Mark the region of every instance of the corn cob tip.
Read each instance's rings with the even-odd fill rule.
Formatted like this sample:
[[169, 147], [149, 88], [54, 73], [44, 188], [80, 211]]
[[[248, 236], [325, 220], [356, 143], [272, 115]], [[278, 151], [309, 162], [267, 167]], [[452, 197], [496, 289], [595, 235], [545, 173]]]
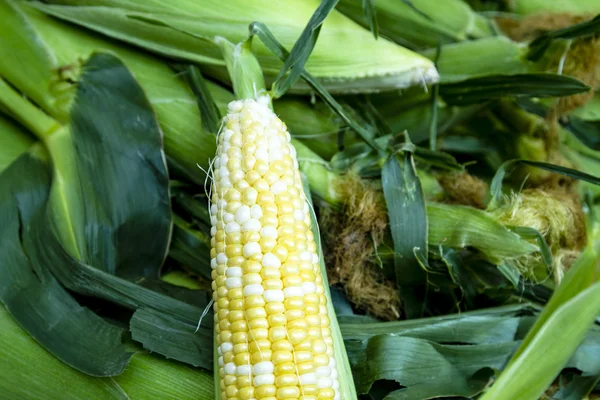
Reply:
[[230, 102], [222, 131], [219, 135], [211, 197], [211, 259], [218, 367], [218, 381], [221, 399], [271, 400], [282, 399], [341, 399], [329, 316], [315, 239], [311, 229], [310, 209], [304, 193], [294, 147], [290, 143], [291, 138], [286, 126], [269, 107], [269, 96]]

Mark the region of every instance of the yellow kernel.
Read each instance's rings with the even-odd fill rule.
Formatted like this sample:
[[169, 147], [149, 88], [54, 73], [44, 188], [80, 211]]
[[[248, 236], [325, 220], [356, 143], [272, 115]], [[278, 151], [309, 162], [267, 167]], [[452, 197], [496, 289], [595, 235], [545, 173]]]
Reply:
[[252, 386], [248, 386], [241, 388], [238, 393], [238, 396], [240, 400], [248, 400], [254, 398], [255, 394], [255, 388]]
[[247, 352], [243, 353], [241, 353], [234, 356], [234, 361], [236, 365], [245, 365], [249, 364], [250, 360], [250, 354]]
[[291, 203], [292, 199], [291, 195], [286, 191], [283, 191], [275, 196], [278, 203]]
[[295, 309], [285, 310], [285, 315], [288, 321], [292, 321], [296, 319], [303, 318], [305, 317], [304, 311], [302, 310]]
[[217, 307], [220, 309], [228, 309], [229, 307], [229, 300], [228, 300], [225, 298], [220, 298], [217, 302]]
[[223, 355], [224, 361], [226, 363], [228, 363], [233, 362], [234, 358], [234, 356], [233, 352], [228, 352]]
[[254, 318], [256, 319], [249, 320], [248, 325], [251, 332], [252, 332], [256, 329], [267, 329], [269, 328], [269, 324], [267, 319], [265, 318]]
[[229, 313], [229, 310], [225, 309], [221, 309], [223, 310], [219, 310], [217, 317], [217, 318], [219, 321], [227, 318]]
[[286, 309], [304, 309], [305, 305], [303, 297], [292, 297], [284, 300], [284, 305]]
[[319, 305], [320, 303], [319, 295], [314, 293], [309, 293], [304, 296], [305, 303], [308, 304]]
[[268, 315], [281, 314], [283, 314], [286, 310], [284, 304], [281, 302], [271, 302], [266, 304], [265, 309], [266, 310]]
[[313, 282], [316, 280], [316, 276], [314, 272], [310, 271], [302, 271], [301, 270], [300, 275], [306, 283], [307, 282]]
[[288, 332], [288, 338], [293, 345], [295, 345], [300, 343], [305, 340], [308, 336], [307, 332], [303, 330], [294, 328], [295, 329], [290, 329]]
[[[229, 292], [227, 288], [223, 286], [217, 288], [217, 292], [218, 298], [228, 297], [228, 292]], [[214, 288], [213, 289], [214, 291]]]
[[215, 248], [218, 254], [224, 252], [226, 245], [225, 243], [221, 242], [217, 243], [216, 244]]
[[[230, 323], [231, 322], [232, 323], [238, 320], [244, 319], [244, 312], [240, 310], [234, 310], [232, 311], [228, 311], [228, 313], [227, 317]], [[223, 310], [222, 309], [219, 313], [219, 318], [221, 318], [221, 314], [220, 316], [221, 311], [225, 311]]]
[[235, 183], [234, 187], [242, 193], [246, 189], [251, 186], [243, 179]]
[[282, 225], [286, 225], [293, 226], [295, 221], [293, 215], [280, 215], [279, 218], [279, 224]]
[[282, 279], [284, 287], [296, 286], [300, 286], [303, 282], [302, 277], [298, 275], [290, 275], [283, 277], [283, 279]]
[[242, 245], [240, 244], [234, 244], [226, 246], [225, 253], [227, 257], [234, 257], [241, 256], [242, 254]]
[[225, 210], [226, 212], [234, 214], [237, 209], [241, 206], [241, 203], [237, 201], [233, 201], [226, 204]]
[[294, 353], [296, 363], [303, 363], [314, 360], [313, 359], [313, 355], [311, 351], [300, 351], [296, 350]]
[[278, 238], [278, 243], [284, 247], [289, 251], [292, 251], [296, 250], [296, 239], [292, 236], [284, 236], [286, 237], [282, 237]]
[[235, 385], [231, 385], [226, 387], [226, 398], [231, 398], [237, 396], [238, 389], [237, 388]]
[[251, 333], [251, 338], [254, 340], [258, 340], [267, 339], [268, 337], [268, 329], [266, 328], [256, 328], [258, 329], [253, 329]]
[[297, 370], [299, 375], [302, 375], [308, 373], [315, 372], [316, 368], [314, 363], [312, 362], [304, 362], [306, 363], [301, 363], [297, 364]]
[[284, 374], [276, 377], [275, 384], [278, 387], [294, 386], [298, 385], [299, 381], [297, 375], [293, 374]]
[[230, 330], [235, 333], [238, 332], [246, 332], [247, 330], [247, 323], [245, 319], [241, 320], [238, 320], [232, 323], [231, 324]]
[[258, 242], [261, 238], [261, 237], [260, 233], [254, 231], [250, 231], [248, 232], [244, 232], [241, 236], [241, 242], [242, 244], [246, 244], [250, 242]]
[[314, 365], [317, 367], [328, 366], [330, 360], [328, 356], [324, 354], [317, 354], [319, 355], [314, 355], [313, 358]]
[[225, 240], [226, 239], [226, 235], [224, 230], [218, 230], [214, 238], [215, 238], [217, 242], [221, 242]]
[[261, 160], [257, 161], [254, 167], [254, 169], [261, 177], [265, 175], [270, 169], [268, 164], [263, 161], [259, 161]]
[[316, 385], [304, 385], [303, 388], [303, 395], [299, 397], [299, 400], [318, 400], [316, 396], [317, 392], [318, 394], [318, 389]]
[[282, 339], [271, 343], [273, 344], [272, 345], [272, 350], [275, 351], [286, 351], [293, 352], [294, 348], [292, 344], [286, 339]]
[[232, 301], [230, 300], [240, 299], [243, 297], [243, 293], [242, 288], [235, 288], [228, 290], [227, 295], [227, 296], [230, 301]]
[[292, 236], [295, 234], [295, 230], [293, 226], [285, 225], [287, 226], [280, 226], [278, 229], [278, 235], [279, 237]]
[[246, 314], [247, 318], [249, 321], [257, 318], [266, 318], [267, 314], [264, 308], [262, 307], [255, 307], [247, 309]]
[[[252, 185], [256, 190], [257, 192], [268, 191], [270, 190], [270, 186], [263, 178], [256, 180]], [[255, 201], [256, 203], [256, 198]]]
[[281, 278], [281, 273], [279, 268], [273, 267], [263, 267], [262, 272], [261, 270], [261, 275], [263, 279], [277, 279]]
[[275, 365], [286, 362], [293, 362], [293, 355], [291, 351], [274, 351], [273, 353], [272, 360]]
[[322, 333], [322, 327], [318, 326], [319, 327], [311, 327], [308, 331], [308, 335], [313, 338], [320, 338], [323, 336]]
[[318, 326], [316, 327], [320, 327], [321, 323], [320, 319], [320, 315], [318, 315], [318, 308], [316, 313], [314, 313], [308, 314], [308, 310], [306, 310], [310, 307], [315, 307], [313, 306], [306, 306], [305, 309], [305, 319], [309, 326], [313, 327]]
[[275, 376], [277, 376], [285, 374], [296, 373], [296, 367], [294, 362], [285, 362], [279, 364], [275, 366], [274, 372]]
[[[276, 216], [277, 214], [278, 209], [277, 205], [273, 202], [269, 202], [262, 205], [261, 208], [263, 212], [263, 214], [271, 214]], [[269, 193], [271, 192], [266, 192]]]
[[256, 158], [254, 156], [250, 155], [251, 156], [247, 156], [243, 159], [242, 170], [246, 172], [252, 170], [253, 170], [254, 167], [256, 162], [257, 162]]
[[273, 193], [269, 191], [267, 191], [259, 193], [257, 200], [257, 204], [261, 205], [262, 206], [265, 204], [270, 203], [274, 203], [275, 199], [275, 197]]
[[328, 316], [326, 315], [321, 315], [321, 326], [324, 327], [329, 327], [330, 325], [330, 320]]
[[253, 295], [245, 298], [244, 307], [247, 310], [257, 307], [264, 307], [265, 303], [264, 297], [261, 295]]
[[279, 279], [267, 279], [263, 281], [263, 288], [266, 290], [279, 290], [283, 289], [283, 284], [281, 280]]
[[287, 323], [285, 316], [281, 314], [275, 314], [273, 315], [269, 315], [268, 319], [268, 323], [272, 326], [283, 326]]
[[260, 275], [256, 273], [251, 273], [253, 274], [247, 274], [243, 275], [242, 280], [242, 284], [245, 286], [252, 284], [259, 284], [263, 281]]
[[280, 245], [276, 245], [273, 249], [272, 252], [282, 263], [286, 260], [288, 255], [288, 251], [284, 246]]
[[251, 362], [254, 364], [264, 361], [271, 361], [273, 356], [273, 355], [272, 351], [267, 349], [268, 350], [263, 350], [259, 352], [258, 351], [251, 354]]
[[245, 189], [242, 195], [242, 200], [244, 204], [248, 205], [252, 205], [256, 203], [256, 200], [258, 195], [258, 191], [253, 187], [247, 187], [249, 188]]
[[282, 215], [293, 214], [294, 210], [293, 206], [292, 204], [288, 202], [283, 202], [285, 203], [280, 203], [278, 207], [278, 215]]
[[228, 342], [232, 340], [232, 333], [229, 331], [224, 331], [220, 332], [219, 336], [221, 343]]
[[272, 171], [278, 174], [278, 176], [282, 176], [284, 173], [286, 169], [286, 168], [283, 162], [281, 161], [273, 161], [270, 166]]
[[277, 245], [277, 240], [274, 238], [268, 237], [264, 237], [260, 239], [259, 243], [263, 254], [266, 253], [271, 252], [276, 245]]
[[286, 328], [283, 326], [276, 326], [269, 329], [269, 339], [273, 342], [284, 339], [286, 338], [287, 334]]
[[300, 272], [300, 268], [298, 262], [293, 262], [287, 261], [281, 265], [281, 273], [283, 276], [292, 275], [298, 275]]
[[[277, 217], [273, 215], [269, 214], [265, 214], [261, 217], [260, 222], [263, 227], [268, 226], [277, 227], [279, 223], [279, 221]], [[216, 257], [216, 252], [214, 257], [212, 258]]]
[[308, 249], [308, 247], [305, 241], [299, 240], [297, 240], [296, 243], [296, 251], [301, 252], [307, 251]]
[[307, 331], [309, 327], [309, 325], [306, 320], [307, 319], [301, 318], [292, 321], [290, 321], [286, 324], [287, 329], [298, 329]]
[[224, 383], [225, 386], [234, 385], [235, 385], [237, 380], [235, 376], [236, 375], [225, 375], [225, 376], [222, 383]]
[[273, 385], [263, 385], [261, 386], [256, 388], [255, 391], [255, 395], [257, 400], [271, 400], [266, 398], [272, 397], [275, 398], [276, 393], [277, 395], [277, 390], [275, 386]]
[[317, 399], [320, 400], [327, 400], [334, 399], [335, 395], [335, 392], [333, 388], [327, 388], [323, 389], [320, 389], [319, 392]]
[[321, 354], [325, 354], [327, 350], [327, 345], [324, 340], [320, 339], [313, 339], [312, 343], [313, 351], [314, 355]]
[[257, 180], [261, 178], [261, 176], [258, 172], [254, 170], [249, 170], [251, 171], [246, 172], [245, 177], [246, 181], [251, 185]]
[[253, 142], [248, 142], [241, 147], [241, 152], [245, 155], [251, 155], [255, 153], [257, 148], [256, 144]]
[[219, 321], [219, 326], [222, 331], [227, 330], [231, 329], [230, 328], [231, 323], [228, 320], [224, 319]]
[[210, 253], [211, 258], [215, 258], [217, 255], [216, 249], [213, 247], [212, 246]]
[[232, 343], [236, 344], [241, 343], [247, 343], [248, 341], [248, 336], [247, 332], [237, 332], [232, 334], [231, 339]]
[[277, 390], [277, 398], [281, 400], [293, 399], [297, 399], [300, 395], [300, 389], [296, 386], [290, 386], [286, 387], [282, 387]]
[[260, 339], [262, 340], [257, 340], [250, 342], [249, 347], [249, 351], [252, 353], [259, 351], [271, 349], [271, 342], [267, 339]]
[[241, 266], [244, 261], [245, 261], [244, 257], [240, 255], [241, 256], [237, 256], [229, 258], [227, 263], [228, 267], [237, 267]]
[[262, 269], [262, 265], [259, 263], [254, 261], [248, 260], [247, 260], [242, 263], [241, 267], [244, 274], [255, 273], [260, 273]]
[[278, 181], [280, 176], [275, 172], [271, 170], [272, 171], [268, 171], [263, 177], [266, 182], [270, 185], [271, 185]]
[[247, 354], [248, 350], [248, 344], [244, 343], [240, 343], [233, 346], [233, 354], [235, 355], [246, 352]]
[[230, 304], [229, 309], [232, 310], [243, 310], [244, 308], [244, 300], [242, 299], [234, 299], [236, 300], [231, 300], [229, 304]]

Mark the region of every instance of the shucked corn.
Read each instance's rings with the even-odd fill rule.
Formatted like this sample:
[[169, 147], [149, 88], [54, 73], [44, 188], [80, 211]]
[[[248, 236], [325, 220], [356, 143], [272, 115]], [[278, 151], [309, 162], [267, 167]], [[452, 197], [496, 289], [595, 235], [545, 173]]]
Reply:
[[311, 229], [310, 209], [304, 193], [295, 152], [286, 126], [268, 107], [268, 96], [256, 100], [238, 100], [230, 103], [218, 141], [217, 153], [213, 166], [213, 184], [211, 188], [211, 251], [212, 283], [221, 398], [230, 400], [341, 399], [331, 330], [316, 244]]

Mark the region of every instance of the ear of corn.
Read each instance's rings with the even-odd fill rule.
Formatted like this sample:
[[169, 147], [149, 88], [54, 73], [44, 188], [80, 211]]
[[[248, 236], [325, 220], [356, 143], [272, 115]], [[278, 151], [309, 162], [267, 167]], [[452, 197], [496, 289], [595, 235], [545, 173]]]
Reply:
[[[286, 48], [291, 49], [295, 41], [318, 6], [319, 0], [297, 1], [288, 0], [274, 2], [267, 0], [261, 0], [249, 2], [209, 0], [198, 3], [192, 0], [138, 2], [130, 1], [98, 0], [78, 1], [61, 0], [50, 2], [64, 5], [36, 5], [40, 9], [52, 15], [161, 54], [203, 64], [208, 73], [221, 79], [227, 79], [227, 72], [218, 48], [213, 42], [214, 38], [221, 36], [234, 43], [246, 40], [249, 24], [257, 20], [266, 24], [276, 37]], [[367, 92], [405, 87], [438, 80], [433, 63], [423, 57], [384, 39], [375, 40], [372, 34], [334, 9], [323, 24], [318, 41], [305, 68], [331, 92]], [[282, 64], [263, 44], [256, 40], [253, 45], [268, 84], [274, 80]], [[306, 93], [310, 88], [301, 81], [294, 89]], [[180, 31], [192, 33], [195, 38]]]

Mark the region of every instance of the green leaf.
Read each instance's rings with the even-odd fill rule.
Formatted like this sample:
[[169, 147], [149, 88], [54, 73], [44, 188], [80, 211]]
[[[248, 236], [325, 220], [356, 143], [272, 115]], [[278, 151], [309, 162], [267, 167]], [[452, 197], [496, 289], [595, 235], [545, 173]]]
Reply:
[[593, 19], [561, 29], [546, 33], [538, 37], [529, 44], [528, 60], [536, 61], [540, 59], [553, 41], [557, 39], [572, 39], [581, 38], [597, 34], [600, 32], [600, 14]]
[[375, 0], [362, 0], [362, 8], [363, 6], [365, 20], [367, 21], [369, 29], [370, 29], [376, 39], [378, 38], [379, 34], [379, 28], [377, 18], [377, 13], [375, 5]]
[[166, 355], [168, 359], [172, 359], [209, 370], [213, 370], [213, 328], [211, 323], [208, 327], [206, 318], [196, 333], [196, 324], [187, 323], [172, 317], [165, 313], [142, 308], [139, 308], [134, 314], [130, 323], [130, 329], [134, 340], [141, 342], [148, 351]]
[[[123, 342], [123, 330], [106, 322], [89, 310], [80, 306], [40, 262], [53, 263], [54, 259], [44, 259], [37, 246], [31, 243], [30, 236], [37, 231], [37, 222], [43, 219], [50, 186], [50, 169], [39, 146], [35, 146], [34, 150], [24, 154], [0, 175], [0, 271], [0, 300], [15, 319], [38, 343], [63, 362], [90, 375], [99, 376], [115, 376], [123, 371], [132, 354]], [[42, 243], [42, 246], [53, 246], [53, 243]]]
[[275, 79], [272, 90], [273, 98], [279, 98], [289, 90], [299, 78], [310, 55], [316, 44], [323, 22], [335, 7], [339, 0], [322, 0], [294, 45], [282, 68]]
[[179, 64], [174, 66], [181, 74], [197, 99], [197, 103], [201, 114], [202, 126], [204, 130], [215, 134], [219, 131], [221, 119], [221, 115], [219, 110], [213, 99], [205, 80], [199, 68], [191, 64], [185, 65]]
[[29, 148], [34, 143], [34, 139], [24, 130], [9, 118], [5, 117], [0, 114], [0, 171], [4, 170], [7, 167]]
[[490, 191], [491, 199], [488, 208], [494, 208], [500, 203], [500, 199], [502, 195], [502, 183], [508, 171], [515, 167], [516, 164], [523, 164], [539, 168], [548, 171], [592, 183], [596, 185], [600, 185], [600, 178], [580, 171], [553, 164], [542, 162], [519, 159], [512, 159], [504, 162], [498, 169], [490, 185]]
[[487, 100], [513, 96], [540, 97], [550, 97], [567, 96], [589, 91], [590, 87], [578, 80], [567, 76], [547, 73], [533, 73], [531, 74], [503, 75], [493, 75], [468, 79], [460, 82], [441, 84], [439, 93], [448, 104], [457, 105], [465, 105], [472, 104]]
[[194, 229], [179, 217], [175, 215], [174, 222], [175, 222], [173, 232], [169, 253], [169, 257], [184, 265], [184, 268], [188, 268], [194, 273], [202, 277], [210, 282], [212, 280], [211, 276], [210, 259], [210, 236], [205, 233]]
[[[390, 228], [394, 244], [394, 260], [396, 281], [400, 292], [406, 287], [424, 284], [425, 272], [420, 265], [417, 259], [417, 254], [424, 255], [426, 260], [428, 244], [427, 216], [425, 202], [419, 178], [416, 173], [412, 152], [406, 151], [403, 156], [402, 167], [395, 155], [389, 157], [384, 164], [382, 171], [382, 185], [389, 216]], [[420, 310], [415, 310], [416, 304], [406, 304], [405, 309], [408, 316], [412, 318], [420, 314]]]
[[597, 280], [599, 256], [596, 250], [590, 244], [567, 273], [507, 366], [490, 390], [483, 396], [481, 400], [506, 399], [530, 400], [538, 399], [571, 357], [584, 338], [600, 312], [600, 284]]

